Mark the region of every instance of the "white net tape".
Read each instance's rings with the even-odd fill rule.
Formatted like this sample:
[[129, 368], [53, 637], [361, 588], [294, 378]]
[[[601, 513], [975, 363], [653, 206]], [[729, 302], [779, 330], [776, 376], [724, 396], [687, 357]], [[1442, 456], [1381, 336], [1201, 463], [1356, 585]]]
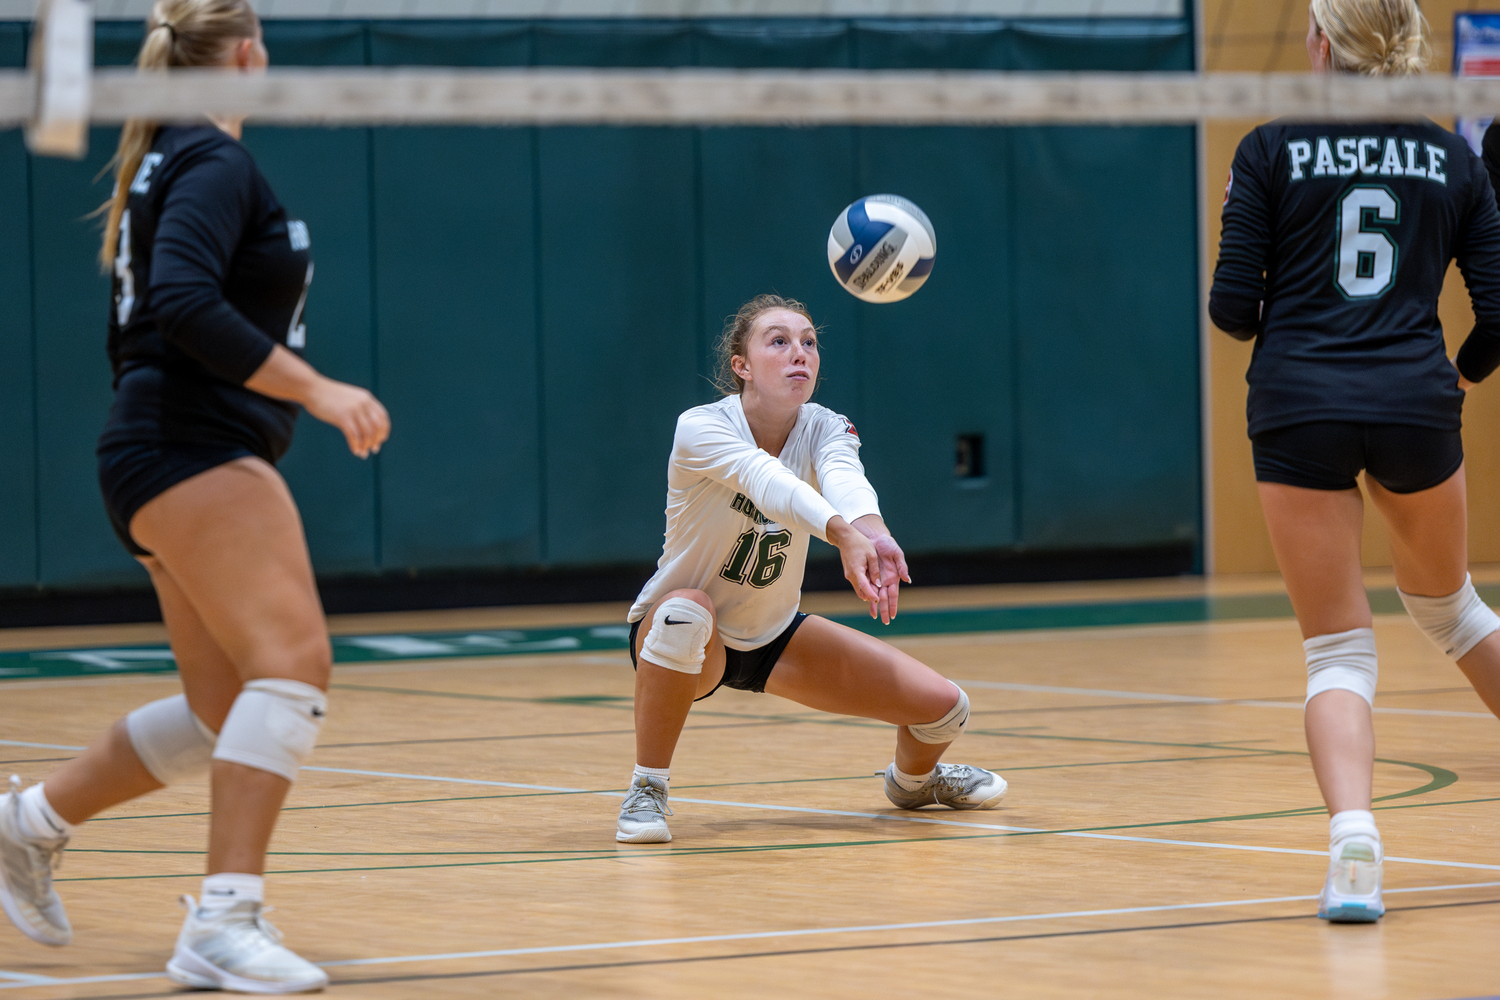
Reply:
[[[1500, 107], [1500, 80], [1436, 75], [1388, 79], [1336, 74], [1159, 74], [866, 71], [463, 69], [273, 69], [263, 76], [187, 70], [147, 74], [126, 70], [95, 71], [89, 120], [116, 124], [132, 116], [165, 121], [193, 119], [206, 113], [248, 116], [252, 121], [307, 125], [458, 123], [509, 125], [626, 124], [647, 125], [998, 125], [1018, 123], [1186, 123], [1211, 118], [1290, 118], [1307, 121], [1390, 121], [1494, 114]], [[28, 73], [0, 71], [0, 128], [20, 125], [36, 114], [36, 86]]]

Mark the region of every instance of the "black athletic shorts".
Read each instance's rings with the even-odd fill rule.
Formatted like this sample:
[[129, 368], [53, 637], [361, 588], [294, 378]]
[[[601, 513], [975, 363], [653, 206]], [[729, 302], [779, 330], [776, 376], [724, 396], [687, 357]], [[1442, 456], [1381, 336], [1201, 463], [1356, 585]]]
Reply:
[[[808, 615], [799, 611], [788, 626], [770, 642], [756, 649], [741, 651], [725, 647], [726, 661], [723, 677], [715, 688], [695, 701], [709, 697], [722, 686], [763, 694], [766, 682], [785, 648]], [[636, 642], [642, 619], [631, 624], [629, 647], [633, 667], [637, 665]]]
[[248, 448], [231, 445], [197, 445], [170, 443], [123, 443], [103, 446], [98, 449], [98, 476], [106, 510], [117, 537], [133, 556], [150, 556], [150, 552], [139, 545], [129, 533], [129, 523], [142, 506], [174, 485], [200, 473], [254, 453]]
[[1463, 463], [1461, 432], [1436, 430], [1412, 425], [1323, 421], [1298, 424], [1263, 432], [1252, 437], [1256, 480], [1322, 490], [1346, 490], [1355, 488], [1357, 474], [1362, 470], [1392, 493], [1409, 494], [1435, 487], [1450, 478]]

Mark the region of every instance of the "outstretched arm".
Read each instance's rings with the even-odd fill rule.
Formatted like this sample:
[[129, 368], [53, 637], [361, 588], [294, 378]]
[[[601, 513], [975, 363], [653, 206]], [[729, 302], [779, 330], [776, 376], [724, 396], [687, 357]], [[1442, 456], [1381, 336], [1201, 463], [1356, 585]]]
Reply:
[[[835, 515], [827, 522], [824, 533], [828, 542], [838, 547], [845, 576], [861, 599], [872, 605], [872, 614], [877, 603], [885, 611], [881, 583], [881, 558], [874, 544], [862, 530], [851, 525], [840, 516]], [[889, 614], [882, 619], [888, 623]]]
[[869, 514], [855, 519], [852, 526], [872, 542], [880, 561], [880, 579], [879, 600], [871, 603], [871, 618], [878, 616], [887, 624], [897, 616], [899, 584], [903, 581], [911, 583], [908, 568], [903, 551], [892, 535], [879, 514]]

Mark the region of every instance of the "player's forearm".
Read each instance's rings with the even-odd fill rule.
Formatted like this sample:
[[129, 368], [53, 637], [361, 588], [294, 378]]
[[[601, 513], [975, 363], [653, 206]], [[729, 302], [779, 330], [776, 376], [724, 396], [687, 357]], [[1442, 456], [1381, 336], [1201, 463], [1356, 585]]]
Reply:
[[248, 388], [265, 396], [300, 403], [306, 407], [328, 380], [317, 372], [311, 365], [281, 345], [277, 345], [266, 359], [244, 384]]
[[881, 537], [889, 537], [891, 533], [880, 515], [871, 513], [855, 519], [852, 526], [866, 537], [872, 540]]

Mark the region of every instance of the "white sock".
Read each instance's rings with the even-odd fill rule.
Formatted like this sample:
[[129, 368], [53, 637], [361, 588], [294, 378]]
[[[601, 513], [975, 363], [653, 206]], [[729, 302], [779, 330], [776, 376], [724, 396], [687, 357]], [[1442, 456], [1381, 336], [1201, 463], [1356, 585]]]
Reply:
[[669, 787], [670, 777], [670, 768], [651, 768], [637, 764], [634, 768], [631, 784], [635, 785], [641, 776], [646, 776], [658, 778], [665, 785]]
[[264, 877], [258, 875], [238, 873], [220, 873], [204, 877], [199, 902], [201, 911], [212, 913], [224, 911], [238, 903], [247, 900], [262, 902], [264, 897]]
[[925, 774], [918, 776], [908, 774], [903, 771], [893, 762], [890, 766], [890, 772], [894, 781], [899, 787], [908, 792], [920, 789], [931, 777], [934, 771], [930, 771]]
[[74, 825], [68, 823], [59, 816], [47, 800], [43, 791], [43, 785], [38, 783], [20, 793], [20, 825], [22, 834], [36, 841], [54, 841], [72, 836]]
[[1363, 810], [1345, 810], [1332, 815], [1329, 822], [1330, 838], [1330, 856], [1335, 858], [1339, 857], [1345, 844], [1352, 842], [1364, 842], [1373, 848], [1377, 862], [1383, 857], [1380, 835], [1371, 811]]

